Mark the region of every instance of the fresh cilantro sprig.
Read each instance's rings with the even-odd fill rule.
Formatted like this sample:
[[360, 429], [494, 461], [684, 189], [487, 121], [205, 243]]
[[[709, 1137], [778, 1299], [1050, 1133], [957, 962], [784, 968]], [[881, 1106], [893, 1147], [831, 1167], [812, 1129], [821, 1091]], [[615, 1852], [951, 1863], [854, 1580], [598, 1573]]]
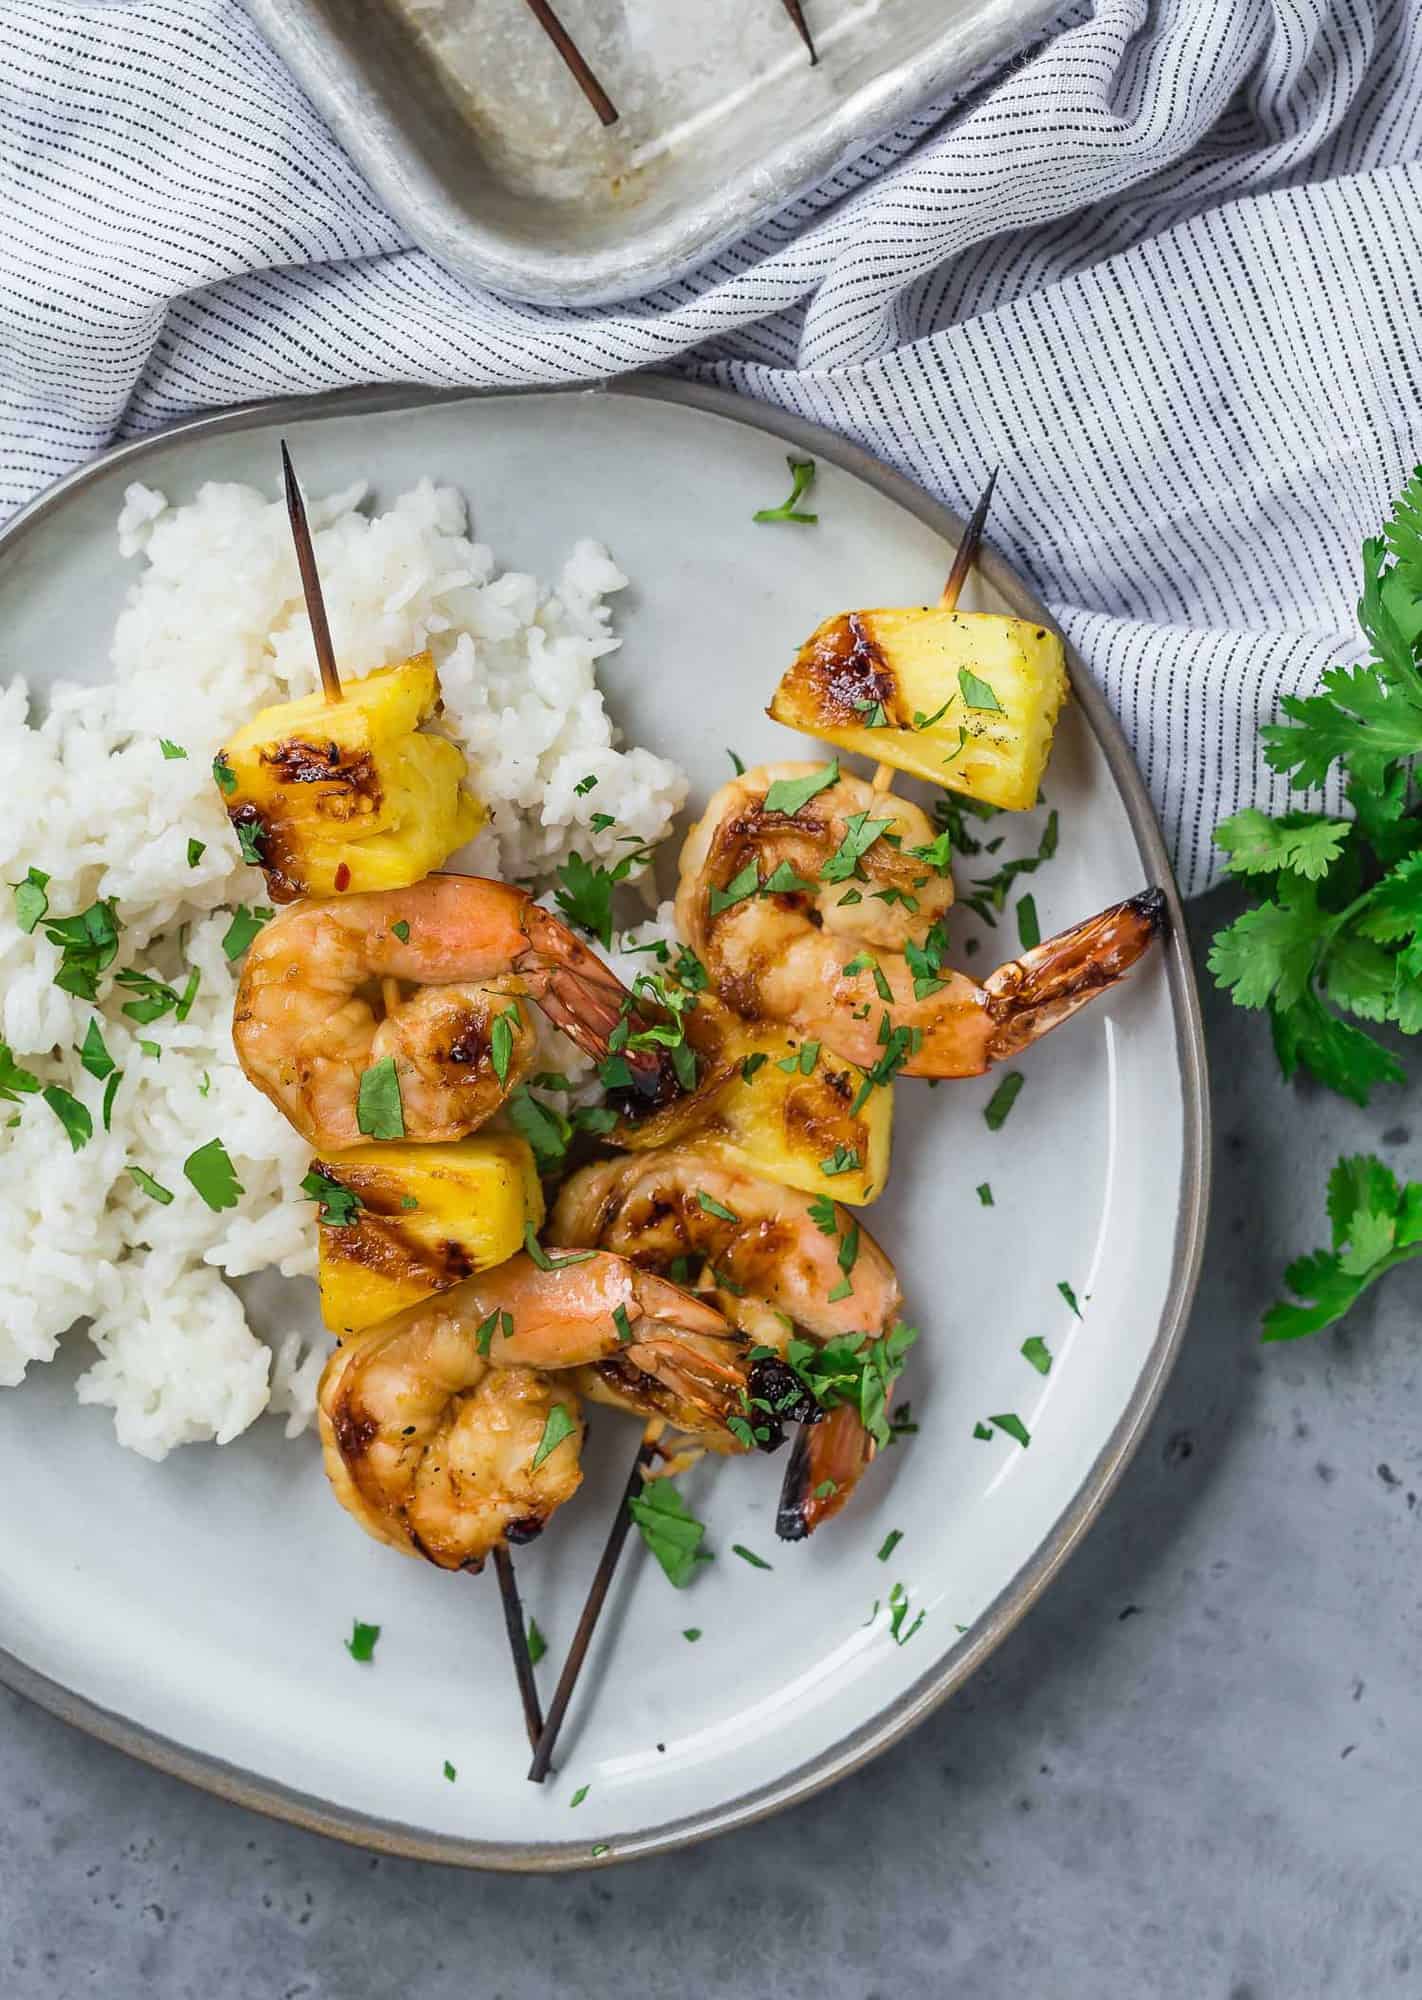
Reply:
[[1422, 1183], [1400, 1186], [1393, 1172], [1374, 1155], [1340, 1157], [1329, 1178], [1327, 1204], [1331, 1227], [1331, 1249], [1320, 1249], [1293, 1262], [1285, 1272], [1287, 1286], [1297, 1297], [1275, 1304], [1264, 1317], [1265, 1341], [1293, 1340], [1322, 1330], [1344, 1316], [1361, 1294], [1394, 1267], [1422, 1255]]

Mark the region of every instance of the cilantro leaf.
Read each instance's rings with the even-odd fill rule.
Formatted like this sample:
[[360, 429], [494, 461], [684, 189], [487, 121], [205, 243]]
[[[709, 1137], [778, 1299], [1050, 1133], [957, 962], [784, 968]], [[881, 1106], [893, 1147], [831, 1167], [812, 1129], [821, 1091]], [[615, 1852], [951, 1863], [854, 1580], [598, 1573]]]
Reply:
[[792, 489], [787, 499], [779, 507], [759, 509], [751, 517], [756, 523], [791, 522], [798, 524], [815, 524], [818, 520], [818, 514], [799, 510], [799, 502], [815, 479], [817, 466], [813, 459], [788, 455], [786, 461], [792, 477]]
[[319, 1203], [318, 1220], [322, 1225], [332, 1227], [345, 1227], [353, 1224], [356, 1213], [364, 1207], [364, 1203], [356, 1192], [314, 1165], [300, 1183], [301, 1190]]
[[1040, 1336], [1032, 1336], [1024, 1341], [1019, 1351], [1036, 1371], [1045, 1376], [1050, 1372], [1053, 1362], [1053, 1357], [1045, 1341]]
[[379, 1140], [402, 1139], [405, 1131], [400, 1086], [394, 1058], [388, 1056], [362, 1072], [358, 1083], [357, 1104], [357, 1128], [367, 1136]]
[[139, 1189], [160, 1205], [165, 1206], [172, 1204], [174, 1195], [143, 1168], [133, 1163], [128, 1163], [125, 1170]]
[[1395, 1266], [1422, 1255], [1422, 1183], [1400, 1188], [1391, 1170], [1374, 1155], [1341, 1157], [1330, 1174], [1327, 1202], [1333, 1246], [1296, 1260], [1286, 1269], [1286, 1283], [1298, 1300], [1277, 1302], [1265, 1315], [1263, 1337], [1266, 1342], [1294, 1339], [1318, 1332], [1340, 1319], [1362, 1293]]
[[359, 1663], [370, 1663], [373, 1659], [375, 1646], [381, 1634], [381, 1626], [354, 1620], [352, 1635], [344, 1644], [352, 1659]]
[[994, 1090], [982, 1114], [990, 1130], [997, 1131], [1002, 1127], [1025, 1083], [1025, 1074], [1009, 1070], [1002, 1078]]
[[9, 1045], [0, 1040], [0, 1100], [13, 1103], [19, 1101], [21, 1095], [36, 1094], [42, 1090], [41, 1078], [16, 1063]]
[[1313, 881], [1321, 880], [1340, 857], [1351, 823], [1313, 815], [1290, 815], [1273, 819], [1254, 808], [1248, 808], [1217, 824], [1212, 838], [1230, 857], [1228, 868], [1234, 874], [1293, 872]]
[[992, 686], [965, 667], [960, 667], [958, 674], [959, 685], [965, 707], [982, 712], [1005, 713]]
[[645, 1543], [674, 1587], [684, 1588], [700, 1564], [712, 1560], [711, 1552], [702, 1548], [705, 1526], [691, 1514], [671, 1480], [663, 1478], [644, 1483], [639, 1493], [628, 1500], [629, 1511]]
[[1218, 985], [1231, 992], [1237, 1005], [1256, 1010], [1273, 1001], [1282, 1010], [1296, 1005], [1305, 994], [1320, 949], [1321, 928], [1316, 896], [1311, 884], [1286, 877], [1279, 902], [1265, 900], [1236, 919], [1234, 923], [1214, 937], [1207, 963]]
[[237, 905], [231, 923], [221, 942], [224, 954], [231, 961], [242, 955], [267, 922], [273, 918], [274, 910], [260, 905], [249, 910], [245, 905]]
[[30, 866], [24, 879], [13, 885], [16, 921], [23, 934], [32, 934], [40, 920], [48, 913], [47, 887], [51, 877], [46, 873]]
[[64, 1129], [72, 1149], [76, 1153], [84, 1147], [92, 1136], [93, 1120], [89, 1110], [67, 1090], [55, 1083], [43, 1087], [42, 1097]]
[[536, 1471], [560, 1444], [579, 1430], [578, 1423], [563, 1403], [559, 1402], [552, 1405], [538, 1446], [531, 1462], [531, 1470]]
[[767, 789], [762, 805], [762, 813], [777, 812], [790, 816], [796, 815], [809, 800], [840, 780], [840, 766], [837, 758], [800, 778], [774, 780]]
[[846, 832], [837, 850], [825, 861], [820, 870], [821, 879], [831, 883], [849, 879], [856, 871], [863, 856], [876, 841], [894, 825], [893, 818], [873, 819], [866, 810], [849, 816], [846, 822]]
[[515, 1129], [531, 1148], [540, 1174], [547, 1175], [556, 1172], [563, 1162], [573, 1134], [573, 1126], [569, 1119], [531, 1094], [525, 1086], [518, 1086], [505, 1102], [505, 1109]]
[[182, 1165], [184, 1174], [210, 1209], [219, 1212], [236, 1206], [239, 1199], [245, 1191], [220, 1138], [215, 1138], [191, 1153]]

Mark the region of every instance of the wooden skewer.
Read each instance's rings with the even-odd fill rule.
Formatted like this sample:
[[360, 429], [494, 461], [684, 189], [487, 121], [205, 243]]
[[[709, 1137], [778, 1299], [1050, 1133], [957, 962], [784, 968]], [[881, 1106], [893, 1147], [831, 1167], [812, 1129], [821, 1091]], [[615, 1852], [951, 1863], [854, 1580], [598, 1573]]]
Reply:
[[494, 1562], [503, 1608], [507, 1634], [519, 1689], [530, 1747], [536, 1751], [544, 1732], [544, 1720], [535, 1680], [525, 1624], [511, 1556], [507, 1545], [499, 1543], [494, 1550]]
[[816, 65], [819, 57], [804, 15], [801, 0], [782, 0], [783, 7], [798, 32], [808, 51], [811, 65]]
[[343, 696], [305, 508], [286, 443], [282, 439], [281, 450], [287, 508], [293, 536], [306, 606], [325, 699], [330, 704], [340, 703]]
[[528, 1775], [530, 1782], [542, 1783], [547, 1776], [561, 1728], [632, 1523], [630, 1503], [642, 1489], [645, 1472], [657, 1456], [657, 1441], [663, 1427], [662, 1419], [651, 1419], [646, 1426], [623, 1493], [620, 1500], [541, 1733], [535, 1745]]
[[[977, 560], [999, 468], [994, 469], [968, 523], [940, 599], [939, 609], [954, 610], [969, 576]], [[873, 792], [883, 794], [891, 788], [896, 773], [892, 767], [878, 763], [871, 779]]]
[[527, 0], [528, 6], [549, 37], [604, 127], [609, 127], [618, 121], [619, 114], [600, 82], [555, 13], [549, 0]]

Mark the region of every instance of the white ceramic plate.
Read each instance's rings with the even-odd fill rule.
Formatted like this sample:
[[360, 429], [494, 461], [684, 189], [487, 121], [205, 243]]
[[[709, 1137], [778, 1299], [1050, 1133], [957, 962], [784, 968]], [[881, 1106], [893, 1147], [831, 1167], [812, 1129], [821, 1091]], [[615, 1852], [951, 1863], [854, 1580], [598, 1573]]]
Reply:
[[[560, 1867], [645, 1853], [736, 1825], [814, 1791], [892, 1742], [969, 1674], [1020, 1616], [1094, 1517], [1140, 1435], [1169, 1368], [1195, 1281], [1206, 1207], [1206, 1095], [1196, 996], [1178, 935], [1118, 991], [1028, 1053], [1017, 1108], [995, 1135], [980, 1116], [993, 1080], [899, 1087], [892, 1186], [868, 1219], [896, 1259], [921, 1338], [906, 1381], [920, 1435], [883, 1455], [847, 1512], [807, 1545], [777, 1545], [771, 1524], [782, 1459], [698, 1468], [687, 1484], [718, 1558], [679, 1594], [633, 1541], [562, 1741], [556, 1780], [532, 1788], [492, 1578], [451, 1578], [370, 1543], [328, 1499], [315, 1448], [265, 1423], [228, 1448], [191, 1447], [155, 1467], [115, 1447], [107, 1413], [72, 1401], [85, 1341], [0, 1400], [0, 1677], [111, 1741], [247, 1803], [387, 1849], [493, 1867]], [[761, 711], [780, 668], [821, 616], [850, 604], [925, 601], [940, 589], [957, 523], [913, 488], [828, 435], [716, 393], [647, 380], [597, 392], [451, 398], [388, 390], [229, 413], [120, 450], [57, 486], [0, 536], [0, 673], [103, 673], [108, 634], [128, 581], [111, 532], [123, 487], [136, 476], [183, 500], [209, 477], [276, 485], [278, 431], [289, 437], [307, 487], [321, 492], [368, 474], [383, 500], [427, 473], [462, 486], [501, 563], [548, 573], [576, 535], [603, 537], [635, 583], [616, 603], [624, 648], [602, 664], [612, 709], [631, 739], [676, 757], [692, 774], [694, 807], [728, 774], [727, 744], [750, 763], [799, 750]], [[1100, 699], [1080, 672], [1046, 784], [1062, 823], [1059, 855], [1032, 880], [1044, 934], [1169, 874], [1141, 781]], [[637, 1439], [629, 1420], [597, 1413], [584, 1494], [518, 1562], [524, 1595], [553, 1648], [539, 1676], [548, 1695]], [[818, 529], [752, 526], [752, 511], [783, 496], [786, 444], [818, 458]], [[904, 1647], [870, 1610], [899, 1581], [925, 1620]], [[989, 558], [979, 600], [1044, 615], [1006, 570]], [[1031, 1446], [973, 1439], [976, 1420], [1010, 1410], [1031, 1429]], [[355, 1616], [383, 1627], [375, 1665], [357, 1667], [342, 1648]], [[1035, 1333], [1057, 1358], [1045, 1380], [1018, 1353]], [[730, 1551], [743, 1542], [775, 1566], [755, 1571]], [[1056, 1289], [1064, 1279], [1085, 1302], [1078, 1321]], [[888, 1563], [876, 1553], [893, 1528], [904, 1536]]]

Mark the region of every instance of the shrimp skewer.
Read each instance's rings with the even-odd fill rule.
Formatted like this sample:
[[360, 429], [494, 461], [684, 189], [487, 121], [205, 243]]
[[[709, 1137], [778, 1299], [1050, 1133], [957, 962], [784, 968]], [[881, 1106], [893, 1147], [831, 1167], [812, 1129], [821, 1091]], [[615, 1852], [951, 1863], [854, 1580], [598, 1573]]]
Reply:
[[[752, 1339], [783, 1352], [792, 1331], [821, 1344], [847, 1336], [887, 1334], [899, 1318], [903, 1299], [892, 1264], [877, 1243], [847, 1212], [832, 1206], [827, 1228], [823, 1208], [804, 1195], [727, 1166], [708, 1153], [671, 1149], [600, 1161], [573, 1174], [561, 1191], [549, 1225], [550, 1241], [611, 1249], [646, 1269], [664, 1272], [678, 1260], [707, 1265], [715, 1303]], [[752, 1419], [758, 1423], [765, 1402], [803, 1421], [786, 1471], [777, 1519], [781, 1539], [802, 1539], [843, 1508], [875, 1453], [874, 1441], [849, 1404], [821, 1413], [791, 1370], [770, 1362], [758, 1374]], [[847, 1273], [841, 1260], [846, 1243], [854, 1249]]]
[[[1166, 904], [1161, 890], [1150, 889], [1039, 943], [980, 982], [942, 965], [941, 918], [952, 901], [951, 881], [914, 838], [922, 813], [856, 777], [841, 775], [792, 813], [766, 810], [765, 800], [775, 780], [805, 778], [823, 767], [800, 763], [763, 766], [721, 787], [683, 846], [677, 902], [677, 924], [726, 1002], [747, 1019], [770, 1019], [793, 1025], [866, 1069], [881, 1061], [889, 1034], [901, 1030], [899, 1074], [966, 1078], [1016, 1054], [1122, 978], [1164, 926]], [[727, 897], [727, 887], [753, 865], [762, 884], [786, 861], [800, 885], [781, 892]], [[859, 859], [862, 882], [824, 868], [846, 843], [883, 823]]]
[[[389, 1057], [396, 1068], [405, 1138], [431, 1142], [463, 1138], [490, 1117], [534, 1062], [536, 1041], [524, 1001], [531, 1001], [585, 1051], [603, 1060], [613, 1031], [624, 1021], [635, 1032], [641, 1024], [621, 983], [564, 923], [515, 887], [477, 877], [435, 874], [408, 888], [291, 905], [265, 927], [247, 952], [234, 1010], [233, 1043], [246, 1075], [312, 1144], [323, 1151], [369, 1143], [358, 1118], [362, 1074]], [[655, 1098], [677, 1087], [665, 1052], [628, 1046], [623, 1052], [638, 1091]], [[390, 980], [419, 991], [380, 1020], [362, 988]]]

